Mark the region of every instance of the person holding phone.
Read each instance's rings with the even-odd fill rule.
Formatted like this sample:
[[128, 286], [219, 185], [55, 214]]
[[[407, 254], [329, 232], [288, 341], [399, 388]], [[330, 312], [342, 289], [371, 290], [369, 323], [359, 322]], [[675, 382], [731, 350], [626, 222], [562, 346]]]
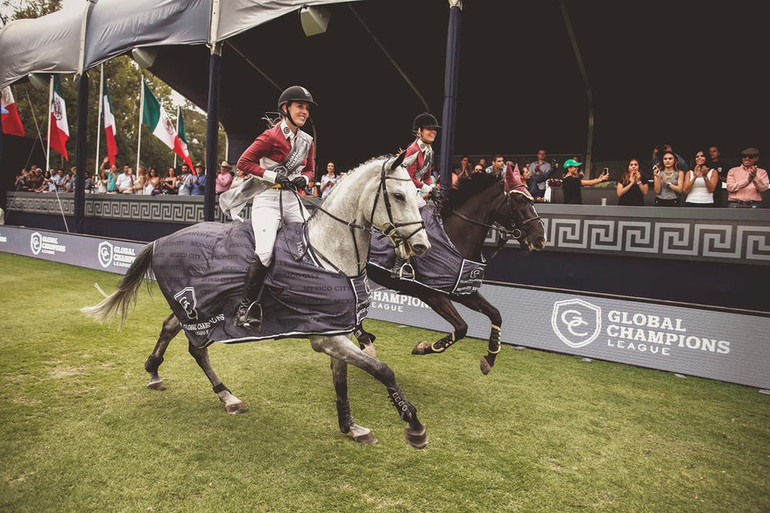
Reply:
[[680, 206], [680, 197], [682, 190], [684, 179], [684, 172], [680, 169], [677, 157], [672, 151], [665, 151], [662, 156], [661, 160], [663, 167], [661, 170], [656, 164], [653, 168], [654, 174], [654, 190], [656, 194], [655, 206], [665, 206], [676, 207]]
[[718, 172], [706, 164], [707, 154], [705, 150], [697, 151], [694, 159], [695, 163], [694, 168], [686, 173], [682, 191], [687, 194], [685, 206], [696, 207], [714, 207], [714, 198], [713, 193], [716, 188], [719, 181]]
[[649, 191], [649, 184], [644, 180], [642, 180], [640, 168], [640, 161], [636, 158], [632, 158], [628, 164], [627, 170], [617, 185], [616, 191], [618, 196], [618, 205], [631, 206], [644, 206], [644, 197]]
[[579, 168], [583, 164], [573, 159], [569, 159], [564, 164], [566, 172], [561, 185], [564, 197], [564, 204], [583, 204], [582, 200], [581, 187], [595, 185], [609, 179], [609, 173], [608, 168], [604, 168], [603, 172], [598, 178], [592, 179], [584, 179], [579, 173]]

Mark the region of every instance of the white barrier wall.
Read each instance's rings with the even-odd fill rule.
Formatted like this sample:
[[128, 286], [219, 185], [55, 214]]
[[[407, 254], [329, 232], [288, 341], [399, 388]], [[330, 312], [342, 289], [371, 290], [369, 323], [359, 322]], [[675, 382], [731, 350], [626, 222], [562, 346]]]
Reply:
[[[603, 297], [484, 284], [481, 293], [502, 312], [502, 341], [506, 343], [669, 371], [770, 389], [770, 316], [744, 314]], [[123, 274], [145, 244], [7, 226], [0, 226], [0, 251]], [[369, 314], [370, 318], [445, 332], [451, 327], [420, 300], [385, 289], [374, 289]], [[458, 309], [469, 325], [469, 336], [486, 339], [490, 331], [489, 321], [482, 315], [457, 304]]]

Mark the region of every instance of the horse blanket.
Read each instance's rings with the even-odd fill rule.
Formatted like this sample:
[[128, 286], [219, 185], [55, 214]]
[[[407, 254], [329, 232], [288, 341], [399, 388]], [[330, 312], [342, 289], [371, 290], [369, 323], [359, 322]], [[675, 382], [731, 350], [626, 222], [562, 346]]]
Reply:
[[257, 334], [249, 329], [233, 326], [234, 313], [240, 301], [247, 271], [254, 252], [254, 236], [250, 223], [234, 222], [228, 225], [217, 223], [198, 223], [154, 242], [153, 269], [161, 290], [194, 346], [204, 347], [216, 341], [230, 343], [304, 336], [314, 334], [328, 335], [350, 333], [368, 314], [370, 292], [365, 272], [354, 278], [322, 268], [308, 245], [303, 223], [292, 223], [284, 226], [276, 239], [274, 259], [265, 281], [262, 297], [263, 319], [262, 333]]
[[[454, 295], [470, 294], [479, 289], [484, 278], [486, 263], [465, 259], [449, 238], [444, 229], [442, 220], [435, 207], [430, 204], [420, 209], [431, 247], [429, 251], [423, 255], [411, 257], [410, 261], [415, 271], [415, 282], [425, 287], [441, 292]], [[370, 248], [369, 263], [390, 272], [395, 262], [395, 249], [388, 237], [377, 231], [373, 231]]]

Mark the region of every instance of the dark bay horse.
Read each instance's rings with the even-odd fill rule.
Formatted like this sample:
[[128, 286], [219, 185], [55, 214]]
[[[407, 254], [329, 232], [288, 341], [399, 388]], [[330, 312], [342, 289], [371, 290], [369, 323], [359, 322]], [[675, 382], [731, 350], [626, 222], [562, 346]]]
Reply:
[[[481, 263], [483, 243], [490, 229], [501, 231], [501, 244], [510, 238], [518, 240], [521, 248], [527, 251], [543, 249], [546, 243], [543, 225], [534, 208], [534, 200], [521, 185], [506, 193], [504, 180], [495, 174], [476, 173], [459, 181], [458, 187], [443, 192], [436, 202], [444, 230], [454, 246], [465, 259]], [[414, 347], [412, 354], [421, 355], [442, 352], [467, 335], [468, 326], [452, 303], [457, 302], [488, 317], [491, 323], [488, 352], [480, 361], [481, 372], [486, 374], [490, 371], [501, 348], [500, 342], [502, 319], [500, 312], [481, 295], [477, 289], [461, 294], [437, 290], [420, 283], [420, 270], [415, 264], [416, 280], [407, 280], [393, 277], [389, 269], [375, 264], [371, 260], [367, 268], [369, 278], [383, 286], [420, 299], [451, 324], [454, 331], [433, 343], [421, 342]], [[356, 331], [357, 340], [364, 349], [375, 355], [373, 344], [375, 337], [360, 325]], [[428, 234], [435, 254], [439, 247], [429, 230]]]
[[[215, 373], [209, 361], [208, 344], [213, 341], [238, 342], [257, 339], [250, 330], [233, 331], [232, 319], [253, 250], [252, 244], [243, 258], [236, 248], [244, 245], [243, 231], [252, 228], [218, 223], [199, 223], [158, 240], [143, 249], [120, 283], [117, 291], [95, 306], [81, 309], [102, 322], [116, 316], [124, 320], [144, 278], [154, 271], [158, 283], [173, 312], [164, 322], [159, 339], [145, 366], [150, 378], [149, 388], [163, 391], [165, 387], [158, 371], [168, 344], [183, 328], [189, 341], [188, 350], [209, 379], [214, 391], [229, 413], [244, 412], [243, 402], [233, 395]], [[339, 180], [332, 192], [307, 223], [304, 255], [310, 255], [314, 271], [294, 280], [288, 288], [297, 297], [317, 283], [311, 276], [328, 271], [338, 279], [365, 284], [366, 249], [369, 245], [373, 226], [390, 236], [403, 257], [422, 254], [430, 247], [419, 213], [412, 183], [405, 166], [403, 154], [397, 158], [383, 157], [364, 163]], [[361, 295], [356, 288], [351, 323], [342, 327], [343, 331], [307, 331], [300, 337], [309, 338], [314, 350], [330, 355], [340, 430], [362, 444], [377, 442], [370, 430], [354, 423], [347, 393], [347, 365], [355, 365], [382, 382], [400, 418], [408, 424], [405, 430], [407, 442], [415, 448], [424, 448], [428, 441], [424, 425], [418, 420], [416, 407], [408, 400], [397, 383], [393, 372], [386, 364], [362, 351], [349, 337], [360, 315], [359, 299], [363, 294], [368, 307], [368, 289]], [[165, 248], [199, 248], [206, 245], [208, 253], [168, 252]], [[340, 309], [339, 317], [350, 316], [350, 299], [345, 304], [331, 303]], [[241, 235], [237, 246], [228, 235], [235, 230]], [[266, 309], [264, 314], [266, 326], [271, 315], [276, 316], [273, 310]], [[205, 310], [207, 304], [214, 304], [218, 309]], [[194, 280], [190, 273], [203, 278], [203, 282]], [[226, 336], [218, 338], [218, 330], [224, 330]], [[281, 292], [268, 289], [268, 296]], [[288, 325], [289, 331], [300, 328]]]

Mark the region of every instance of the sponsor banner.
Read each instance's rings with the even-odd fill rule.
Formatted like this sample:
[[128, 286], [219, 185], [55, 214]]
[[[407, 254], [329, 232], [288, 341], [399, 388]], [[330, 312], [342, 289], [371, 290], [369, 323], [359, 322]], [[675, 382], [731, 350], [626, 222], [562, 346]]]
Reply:
[[[503, 320], [501, 340], [505, 343], [617, 362], [770, 389], [770, 345], [765, 342], [770, 329], [770, 315], [751, 315], [638, 301], [484, 284], [479, 291], [501, 312]], [[7, 226], [0, 226], [0, 251], [40, 258], [95, 269], [123, 274], [145, 244]], [[389, 290], [375, 288], [372, 292], [368, 315], [372, 318], [443, 332], [450, 330], [450, 325], [418, 299]], [[468, 336], [487, 340], [491, 325], [485, 316], [456, 304], [458, 310], [469, 325]], [[174, 298], [187, 310], [194, 313], [198, 299], [192, 291], [183, 291]], [[215, 323], [218, 319], [191, 319], [196, 329]]]
[[120, 274], [125, 273], [145, 244], [122, 241], [88, 236], [6, 226], [0, 226], [0, 251], [39, 258], [99, 270], [103, 270]]
[[[485, 284], [480, 291], [502, 314], [502, 341], [506, 343], [674, 372], [770, 389], [770, 345], [765, 342], [770, 329], [770, 316], [750, 315], [652, 303]], [[423, 302], [387, 289], [372, 291], [370, 318], [449, 333], [451, 326]], [[455, 303], [458, 311], [469, 325], [468, 336], [488, 339], [491, 324], [485, 316]]]

